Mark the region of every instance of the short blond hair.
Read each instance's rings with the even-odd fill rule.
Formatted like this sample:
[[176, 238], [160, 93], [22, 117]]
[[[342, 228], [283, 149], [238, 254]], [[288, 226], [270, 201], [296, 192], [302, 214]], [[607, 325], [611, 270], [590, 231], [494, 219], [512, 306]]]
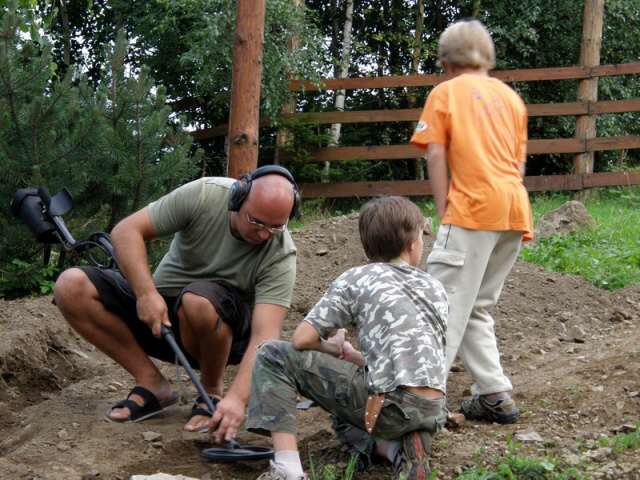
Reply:
[[472, 19], [473, 20], [461, 20], [449, 26], [440, 36], [438, 52], [440, 66], [445, 62], [449, 65], [456, 67], [461, 67], [480, 68], [489, 70], [495, 66], [495, 49], [493, 41], [487, 29], [480, 21]]

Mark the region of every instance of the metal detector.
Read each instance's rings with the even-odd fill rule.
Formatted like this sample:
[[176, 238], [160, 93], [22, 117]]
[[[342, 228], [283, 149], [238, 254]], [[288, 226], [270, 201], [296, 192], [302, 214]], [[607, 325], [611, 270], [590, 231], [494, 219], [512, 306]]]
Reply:
[[[71, 210], [73, 204], [71, 195], [66, 188], [51, 197], [45, 187], [19, 189], [15, 193], [10, 206], [13, 215], [26, 224], [39, 242], [45, 244], [44, 255], [45, 266], [49, 264], [52, 244], [59, 244], [61, 248], [58, 260], [58, 270], [63, 268], [66, 252], [74, 252], [93, 266], [100, 268], [120, 270], [110, 237], [107, 233], [99, 232], [91, 234], [88, 239], [79, 241], [74, 238], [68, 229], [62, 217]], [[260, 460], [273, 458], [273, 450], [269, 448], [241, 445], [233, 440], [220, 447], [208, 448], [201, 451], [202, 458], [214, 462], [230, 462]], [[211, 414], [215, 413], [215, 406], [178, 345], [171, 329], [163, 324], [161, 328], [161, 336], [171, 347], [180, 363], [187, 373], [200, 396], [204, 399]]]
[[57, 264], [58, 271], [62, 269], [68, 252], [72, 252], [78, 255], [92, 265], [101, 268], [118, 269], [117, 263], [110, 237], [107, 233], [99, 232], [91, 234], [88, 239], [77, 241], [69, 231], [62, 217], [72, 209], [73, 203], [71, 195], [66, 188], [51, 197], [47, 188], [43, 187], [36, 188], [24, 188], [16, 191], [10, 205], [10, 209], [13, 215], [26, 225], [40, 243], [44, 243], [44, 264], [48, 265], [50, 260], [52, 245], [56, 244], [61, 246]]
[[[201, 456], [205, 459], [214, 462], [225, 463], [230, 462], [260, 460], [269, 459], [273, 458], [273, 450], [269, 448], [245, 445], [241, 445], [234, 440], [230, 440], [221, 447], [216, 447], [206, 448], [201, 451]], [[164, 340], [168, 343], [175, 353], [176, 357], [187, 373], [199, 394], [204, 400], [211, 415], [215, 412], [215, 406], [211, 399], [196, 375], [177, 343], [171, 329], [165, 325], [161, 325], [161, 334]]]

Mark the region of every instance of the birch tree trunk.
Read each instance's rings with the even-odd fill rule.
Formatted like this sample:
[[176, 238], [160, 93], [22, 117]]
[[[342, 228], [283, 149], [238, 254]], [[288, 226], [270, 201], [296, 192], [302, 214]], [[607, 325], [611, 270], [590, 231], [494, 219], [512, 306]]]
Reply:
[[[343, 28], [343, 40], [338, 78], [347, 78], [349, 69], [352, 39], [353, 5], [355, 0], [346, 0], [346, 7], [345, 20]], [[341, 123], [336, 123], [331, 125], [331, 136], [329, 146], [336, 146], [340, 143], [341, 129]], [[336, 111], [344, 111], [344, 107], [346, 92], [344, 89], [336, 90], [335, 107]], [[323, 183], [328, 183], [329, 179], [330, 165], [330, 161], [325, 161], [321, 177]]]
[[[415, 31], [415, 45], [412, 53], [411, 74], [417, 74], [419, 69], [419, 65], [422, 52], [422, 45], [421, 40], [424, 27], [424, 17], [425, 13], [424, 4], [424, 0], [417, 0], [416, 28]], [[425, 180], [425, 161], [421, 158], [416, 158], [414, 164], [415, 180]], [[410, 108], [415, 108], [417, 102], [415, 90], [408, 95], [409, 104]], [[411, 122], [411, 130], [412, 132], [416, 129], [417, 122]]]
[[[276, 147], [274, 157], [274, 164], [280, 164], [282, 155], [284, 150], [291, 141], [292, 137], [290, 131], [283, 128], [279, 128], [276, 135]], [[283, 106], [281, 110], [281, 114], [290, 114], [295, 112], [296, 106], [296, 94], [293, 92], [289, 92], [289, 98]], [[289, 39], [287, 47], [289, 52], [292, 53], [298, 49], [299, 45], [299, 39], [294, 36]], [[302, 0], [292, 0], [293, 8], [297, 9], [300, 8]], [[286, 74], [287, 80], [292, 79], [291, 75], [288, 71]]]
[[472, 6], [472, 17], [477, 18], [479, 17], [481, 9], [481, 0], [474, 0]]

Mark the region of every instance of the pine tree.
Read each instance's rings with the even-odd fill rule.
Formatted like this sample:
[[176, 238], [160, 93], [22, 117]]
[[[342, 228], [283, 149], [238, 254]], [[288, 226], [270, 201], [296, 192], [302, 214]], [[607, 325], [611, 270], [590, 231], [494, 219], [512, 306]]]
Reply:
[[128, 72], [126, 63], [127, 41], [124, 32], [120, 30], [96, 93], [97, 105], [101, 115], [100, 127], [102, 140], [100, 147], [93, 155], [89, 170], [95, 179], [100, 179], [94, 186], [107, 201], [109, 208], [106, 230], [110, 230], [122, 217], [142, 207], [150, 200], [166, 192], [184, 181], [195, 173], [195, 159], [189, 156], [191, 137], [184, 132], [180, 120], [173, 117], [171, 109], [167, 106], [164, 88], [155, 86], [145, 66], [136, 74]]
[[[39, 23], [13, 3], [0, 12], [0, 169], [3, 173], [3, 180], [0, 184], [0, 198], [4, 199], [0, 204], [0, 251], [3, 259], [26, 258], [29, 249], [25, 249], [25, 245], [30, 245], [25, 228], [17, 224], [8, 211], [9, 201], [16, 189], [31, 186], [47, 186], [54, 191], [67, 184], [70, 169], [92, 149], [92, 133], [97, 121], [93, 111], [85, 109], [79, 93], [82, 88], [74, 86], [70, 75], [58, 78], [47, 39], [39, 36]], [[68, 185], [72, 190], [75, 185]]]

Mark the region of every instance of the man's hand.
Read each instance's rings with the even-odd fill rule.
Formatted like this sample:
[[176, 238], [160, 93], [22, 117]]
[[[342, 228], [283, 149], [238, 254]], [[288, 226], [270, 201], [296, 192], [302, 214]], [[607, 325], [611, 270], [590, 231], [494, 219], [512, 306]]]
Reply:
[[235, 439], [236, 435], [245, 415], [245, 403], [237, 397], [228, 394], [217, 404], [215, 412], [209, 422], [209, 431], [214, 441], [219, 444]]
[[153, 335], [159, 338], [161, 337], [161, 325], [171, 326], [168, 315], [168, 311], [166, 303], [163, 297], [156, 291], [138, 297], [137, 302], [137, 312], [138, 316], [152, 331]]
[[137, 315], [152, 331], [156, 337], [161, 338], [161, 324], [171, 326], [169, 321], [166, 303], [156, 288], [149, 269], [145, 241], [155, 239], [158, 235], [151, 221], [148, 206], [121, 220], [111, 232], [112, 241], [116, 252], [116, 256], [123, 275], [127, 279], [137, 298]]

